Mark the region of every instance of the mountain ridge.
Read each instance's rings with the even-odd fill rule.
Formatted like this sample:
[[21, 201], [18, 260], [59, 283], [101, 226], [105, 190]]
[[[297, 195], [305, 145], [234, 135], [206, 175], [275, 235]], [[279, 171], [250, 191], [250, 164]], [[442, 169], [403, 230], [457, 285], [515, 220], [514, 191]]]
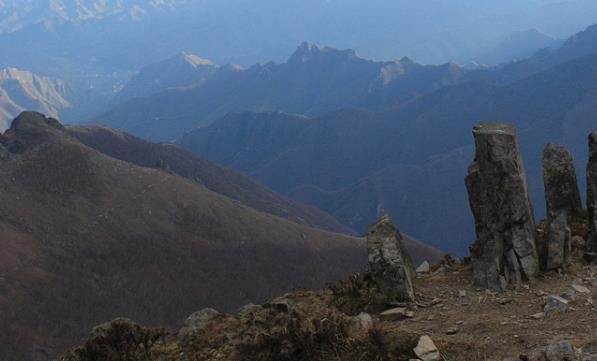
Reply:
[[232, 309], [290, 287], [317, 287], [360, 267], [363, 256], [362, 239], [310, 228], [254, 209], [210, 190], [196, 182], [156, 168], [141, 167], [109, 157], [83, 144], [66, 133], [67, 129], [55, 120], [36, 113], [22, 113], [0, 139], [0, 185], [0, 237], [6, 246], [0, 252], [0, 322], [3, 332], [9, 336], [0, 341], [1, 359], [29, 359], [48, 358], [75, 342], [88, 327], [102, 319], [125, 315], [152, 323], [175, 324], [194, 309], [216, 304], [225, 309]]

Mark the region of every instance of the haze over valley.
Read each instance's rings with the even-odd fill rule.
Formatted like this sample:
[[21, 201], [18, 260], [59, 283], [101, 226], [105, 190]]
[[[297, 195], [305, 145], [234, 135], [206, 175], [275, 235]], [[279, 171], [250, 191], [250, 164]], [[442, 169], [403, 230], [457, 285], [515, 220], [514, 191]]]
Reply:
[[573, 360], [597, 360], [595, 289], [597, 284], [597, 132], [597, 2], [590, 0], [369, 0], [148, 0], [0, 0], [0, 335], [0, 361], [64, 361], [317, 360], [441, 360], [481, 359], [481, 352], [506, 360]]

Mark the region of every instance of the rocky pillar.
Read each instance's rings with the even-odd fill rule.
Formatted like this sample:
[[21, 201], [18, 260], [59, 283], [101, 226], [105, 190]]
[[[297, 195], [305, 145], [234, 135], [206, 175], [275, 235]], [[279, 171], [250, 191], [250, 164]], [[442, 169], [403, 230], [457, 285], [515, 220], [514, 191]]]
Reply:
[[543, 256], [541, 262], [545, 269], [550, 270], [562, 267], [565, 263], [571, 249], [571, 234], [570, 225], [573, 217], [579, 215], [582, 210], [581, 200], [572, 156], [562, 145], [548, 144], [545, 148], [543, 154], [543, 171], [547, 212], [547, 240], [540, 253]]
[[400, 301], [414, 301], [415, 298], [413, 286], [413, 280], [415, 273], [412, 261], [404, 245], [402, 236], [392, 223], [388, 216], [384, 216], [381, 220], [376, 223], [370, 230], [367, 235], [368, 258], [372, 279], [378, 290], [390, 299], [394, 299]]
[[594, 132], [589, 135], [589, 160], [587, 168], [587, 207], [589, 219], [589, 230], [588, 251], [593, 252], [597, 252], [597, 132]]
[[520, 155], [514, 127], [508, 124], [494, 123], [481, 123], [472, 128], [476, 146], [475, 160], [470, 166], [465, 182], [468, 190], [470, 207], [474, 216], [477, 239], [470, 249], [474, 276], [474, 282], [477, 286], [484, 287], [502, 292], [509, 284], [518, 285], [524, 279], [532, 279], [538, 273], [538, 258], [535, 243], [535, 229], [533, 213], [528, 194], [526, 176]]

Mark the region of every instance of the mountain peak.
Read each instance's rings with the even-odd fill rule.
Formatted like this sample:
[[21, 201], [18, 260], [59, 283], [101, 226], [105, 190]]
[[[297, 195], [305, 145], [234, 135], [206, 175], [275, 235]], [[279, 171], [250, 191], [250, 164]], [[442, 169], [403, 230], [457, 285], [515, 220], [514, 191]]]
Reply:
[[182, 53], [178, 54], [177, 58], [187, 63], [193, 67], [196, 68], [200, 66], [215, 66], [215, 63], [208, 59], [203, 58], [198, 55], [190, 53], [184, 52], [180, 52]]
[[32, 111], [24, 111], [12, 121], [10, 128], [6, 131], [3, 138], [4, 144], [11, 152], [19, 153], [29, 148], [34, 145], [38, 145], [52, 139], [65, 128], [57, 120], [46, 116], [40, 113]]
[[288, 63], [305, 63], [313, 59], [322, 55], [339, 57], [349, 59], [356, 58], [358, 57], [355, 51], [351, 49], [342, 50], [331, 47], [321, 47], [313, 43], [307, 42], [303, 42], [296, 50], [290, 58]]
[[50, 128], [55, 129], [64, 129], [57, 119], [47, 117], [43, 114], [38, 112], [32, 111], [22, 111], [13, 121], [9, 130], [15, 132], [36, 128], [41, 129], [46, 129]]

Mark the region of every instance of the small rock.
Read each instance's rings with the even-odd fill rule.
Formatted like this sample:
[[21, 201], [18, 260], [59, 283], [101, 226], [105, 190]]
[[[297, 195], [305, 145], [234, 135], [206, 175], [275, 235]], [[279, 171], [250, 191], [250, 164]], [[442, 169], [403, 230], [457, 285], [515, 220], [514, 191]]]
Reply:
[[440, 355], [439, 351], [429, 336], [425, 335], [419, 338], [418, 344], [413, 350], [416, 356], [417, 356], [423, 361], [440, 361]]
[[458, 327], [453, 327], [449, 328], [446, 332], [447, 335], [454, 335], [458, 333], [459, 331]]
[[540, 290], [536, 292], [536, 296], [539, 297], [543, 297], [549, 295], [544, 291]]
[[586, 287], [578, 284], [574, 284], [570, 287], [576, 292], [586, 294], [591, 293], [591, 291]]
[[349, 333], [353, 334], [365, 331], [365, 332], [371, 330], [374, 324], [372, 317], [367, 313], [362, 312], [358, 315], [353, 317], [350, 324], [349, 329]]
[[426, 274], [430, 272], [430, 265], [428, 261], [423, 261], [416, 270], [417, 273], [422, 273]]
[[530, 316], [531, 318], [536, 319], [541, 319], [545, 318], [546, 315], [545, 312], [538, 312], [540, 313], [536, 313]]
[[575, 300], [576, 296], [576, 291], [573, 289], [572, 288], [568, 288], [567, 290], [563, 292], [561, 296], [566, 299], [570, 301], [571, 301]]
[[459, 290], [458, 295], [461, 299], [462, 298], [466, 297], [467, 293], [466, 290]]
[[456, 322], [456, 325], [460, 325], [464, 324], [464, 321], [460, 320]]
[[561, 341], [556, 343], [548, 345], [548, 346], [535, 349], [529, 354], [528, 359], [530, 361], [556, 361], [571, 360], [569, 361], [577, 360], [576, 353], [575, 349], [570, 342], [566, 341]]
[[552, 295], [548, 296], [547, 301], [544, 307], [544, 312], [547, 313], [554, 311], [565, 311], [568, 307], [569, 301], [561, 297], [555, 295]]
[[498, 300], [498, 302], [500, 305], [505, 305], [513, 302], [513, 300], [511, 299], [502, 299]]
[[401, 320], [406, 318], [410, 318], [414, 317], [414, 312], [412, 311], [407, 310], [407, 308], [403, 307], [398, 307], [382, 312], [380, 315], [380, 319], [384, 320], [385, 321], [394, 321]]

